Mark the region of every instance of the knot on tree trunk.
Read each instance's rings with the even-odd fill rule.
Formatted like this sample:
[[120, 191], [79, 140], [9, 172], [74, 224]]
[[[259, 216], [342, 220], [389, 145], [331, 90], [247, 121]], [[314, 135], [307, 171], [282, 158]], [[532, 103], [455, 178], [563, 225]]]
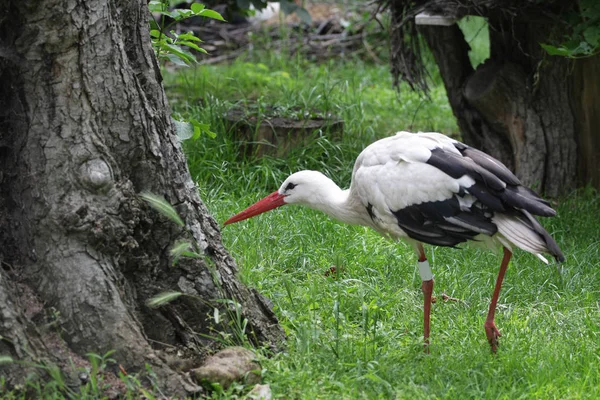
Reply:
[[103, 193], [107, 191], [112, 187], [113, 181], [113, 174], [109, 165], [103, 159], [92, 159], [82, 164], [79, 170], [79, 182], [87, 189], [96, 193]]

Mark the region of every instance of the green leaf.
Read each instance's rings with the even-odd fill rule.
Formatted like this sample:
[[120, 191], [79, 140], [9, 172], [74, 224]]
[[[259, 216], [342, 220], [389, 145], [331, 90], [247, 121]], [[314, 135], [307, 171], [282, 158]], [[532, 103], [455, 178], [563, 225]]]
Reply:
[[197, 15], [208, 18], [210, 18], [226, 22], [226, 21], [222, 16], [221, 14], [213, 10], [207, 9], [206, 9]]
[[298, 16], [301, 20], [303, 22], [309, 26], [312, 22], [312, 18], [308, 11], [306, 9], [302, 7], [298, 7], [295, 11]]
[[570, 56], [571, 54], [571, 50], [565, 48], [561, 46], [562, 47], [556, 47], [552, 45], [544, 44], [540, 44], [543, 49], [550, 55], [555, 56]]
[[165, 37], [165, 41], [161, 40], [153, 44], [161, 50], [161, 58], [165, 58], [170, 60], [178, 65], [187, 66], [197, 63], [196, 58], [188, 51], [183, 49], [178, 45], [172, 43], [172, 38]]
[[197, 62], [195, 57], [190, 53], [179, 46], [174, 44], [164, 43], [163, 48], [168, 52], [175, 55], [188, 64], [193, 64]]
[[148, 5], [150, 12], [155, 13], [161, 12], [165, 10], [166, 10], [166, 5], [161, 1], [153, 1], [155, 0], [148, 2]]
[[313, 21], [310, 15], [307, 10], [299, 6], [295, 3], [288, 0], [280, 0], [281, 8], [286, 15], [293, 14], [291, 13], [296, 13], [303, 23], [309, 24]]
[[140, 193], [140, 197], [149, 203], [149, 205], [160, 213], [165, 216], [178, 225], [182, 227], [186, 225], [184, 223], [176, 211], [163, 197], [150, 193]]
[[176, 19], [178, 22], [189, 18], [193, 16], [194, 16], [194, 12], [192, 10], [188, 9], [178, 9], [178, 16]]
[[197, 14], [201, 12], [205, 9], [205, 5], [198, 3], [194, 3], [191, 5], [191, 9], [194, 14]]
[[150, 28], [156, 30], [160, 30], [160, 27], [158, 23], [153, 18], [149, 20], [150, 26]]
[[280, 2], [281, 10], [287, 15], [291, 14], [297, 10], [295, 9], [299, 8], [299, 6], [293, 2], [288, 0], [280, 0]]
[[216, 137], [216, 133], [215, 133], [210, 130], [210, 126], [211, 125], [202, 123], [195, 119], [190, 119], [189, 121], [194, 127], [194, 134], [193, 138], [194, 140], [199, 138], [202, 133], [203, 133], [210, 137], [214, 139]]
[[586, 41], [594, 48], [599, 46], [600, 42], [600, 26], [590, 26], [583, 31], [583, 35]]
[[185, 121], [181, 121], [174, 119], [172, 119], [176, 129], [176, 133], [178, 137], [179, 140], [182, 141], [193, 137], [194, 135], [194, 129], [195, 129], [194, 125], [189, 122]]
[[[174, 20], [174, 22], [178, 22], [185, 19], [190, 17], [190, 16], [194, 14], [190, 10], [182, 9], [175, 9], [170, 11], [168, 10], [160, 11], [159, 13], [164, 16], [168, 16]], [[173, 22], [170, 24], [169, 25], [173, 25]]]
[[167, 304], [185, 294], [180, 292], [163, 292], [153, 297], [146, 302], [147, 306], [154, 308]]
[[206, 54], [208, 54], [208, 52], [204, 49], [200, 47], [194, 43], [186, 41], [178, 41], [178, 44], [184, 46], [191, 48], [199, 52]]
[[189, 64], [183, 60], [178, 56], [177, 55], [168, 53], [169, 54], [165, 54], [161, 55], [161, 59], [166, 59], [179, 66], [185, 67], [189, 67]]
[[160, 31], [155, 29], [151, 29], [150, 32], [150, 36], [154, 38], [159, 38], [161, 36], [161, 32]]
[[202, 40], [196, 36], [195, 35], [193, 32], [187, 32], [185, 33], [179, 34], [178, 38], [181, 40], [184, 40], [196, 42], [202, 42]]

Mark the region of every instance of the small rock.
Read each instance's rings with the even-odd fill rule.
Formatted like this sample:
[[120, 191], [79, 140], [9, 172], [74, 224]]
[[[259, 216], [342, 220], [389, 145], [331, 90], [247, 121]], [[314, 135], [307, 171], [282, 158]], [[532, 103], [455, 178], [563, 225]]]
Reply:
[[191, 376], [198, 382], [207, 381], [211, 383], [218, 383], [225, 389], [229, 387], [234, 381], [241, 381], [250, 384], [254, 384], [259, 383], [261, 379], [260, 372], [260, 365], [254, 361], [255, 357], [253, 352], [242, 347], [232, 347], [223, 350], [207, 358], [204, 364], [199, 368], [190, 371]]
[[249, 399], [258, 400], [271, 400], [272, 396], [272, 393], [269, 385], [267, 384], [263, 385], [259, 384], [256, 384], [253, 389], [249, 392], [247, 396]]

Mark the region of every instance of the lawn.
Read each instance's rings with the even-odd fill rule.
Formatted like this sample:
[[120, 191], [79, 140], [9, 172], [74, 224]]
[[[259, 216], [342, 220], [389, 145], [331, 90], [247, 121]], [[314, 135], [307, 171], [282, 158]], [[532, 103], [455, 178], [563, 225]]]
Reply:
[[[415, 255], [407, 245], [387, 241], [366, 228], [341, 225], [312, 210], [288, 206], [223, 229], [223, 243], [237, 261], [242, 281], [270, 298], [288, 338], [286, 351], [273, 355], [263, 351], [264, 382], [270, 384], [275, 398], [322, 399], [399, 398], [571, 399], [600, 398], [600, 238], [597, 233], [600, 198], [595, 190], [585, 189], [555, 201], [558, 217], [541, 221], [554, 236], [567, 257], [560, 273], [555, 264], [547, 266], [531, 255], [517, 250], [507, 272], [495, 320], [503, 335], [498, 353], [492, 356], [482, 328], [502, 255], [471, 249], [426, 248], [436, 279], [435, 295], [447, 294], [461, 301], [433, 304], [431, 355], [422, 353], [422, 297]], [[217, 138], [205, 136], [184, 143], [191, 172], [208, 207], [219, 223], [276, 189], [289, 173], [303, 169], [319, 169], [343, 187], [349, 184], [354, 159], [367, 144], [400, 130], [435, 131], [458, 136], [457, 126], [440, 83], [433, 72], [433, 87], [429, 98], [423, 98], [404, 87], [399, 92], [393, 91], [387, 65], [377, 65], [353, 58], [316, 64], [275, 54], [241, 58], [229, 65], [201, 67], [166, 75], [166, 85], [175, 112], [210, 124]], [[307, 145], [290, 152], [285, 158], [246, 158], [239, 154], [239, 146], [222, 122], [222, 114], [232, 106], [249, 102], [292, 108], [327, 110], [345, 119], [344, 137], [336, 140], [317, 132]], [[240, 394], [235, 388], [215, 397], [234, 398]], [[326, 274], [334, 265], [340, 274]]]

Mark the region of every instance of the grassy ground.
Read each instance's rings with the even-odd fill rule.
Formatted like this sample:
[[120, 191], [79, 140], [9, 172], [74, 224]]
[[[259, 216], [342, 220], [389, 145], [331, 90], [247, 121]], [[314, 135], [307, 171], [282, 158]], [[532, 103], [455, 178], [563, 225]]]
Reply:
[[[431, 355], [422, 352], [422, 297], [414, 253], [407, 246], [386, 241], [366, 228], [343, 226], [312, 210], [287, 207], [223, 229], [223, 242], [237, 260], [242, 280], [270, 298], [288, 336], [287, 351], [262, 360], [266, 383], [271, 384], [275, 397], [309, 399], [414, 398], [537, 398], [600, 398], [600, 327], [600, 257], [597, 218], [600, 213], [600, 198], [594, 190], [584, 190], [557, 202], [559, 217], [543, 221], [568, 256], [561, 275], [554, 265], [546, 266], [533, 256], [518, 251], [508, 269], [497, 313], [497, 324], [503, 335], [497, 356], [491, 355], [482, 328], [501, 256], [472, 249], [427, 248], [436, 278], [435, 295], [443, 292], [462, 301], [433, 304]], [[358, 60], [335, 61], [315, 66], [297, 59], [269, 55], [256, 59], [239, 60], [229, 66], [203, 67], [166, 78], [176, 111], [211, 123], [217, 138], [202, 137], [185, 145], [191, 171], [210, 210], [219, 223], [277, 188], [289, 173], [302, 169], [320, 169], [342, 186], [348, 186], [355, 156], [370, 142], [399, 130], [434, 130], [456, 135], [457, 129], [442, 87], [438, 83], [425, 101], [405, 88], [398, 94], [392, 90], [387, 66], [370, 65]], [[325, 109], [340, 115], [346, 123], [343, 139], [334, 141], [317, 134], [309, 144], [290, 153], [285, 159], [244, 159], [221, 122], [221, 114], [232, 105], [251, 99], [265, 104]], [[325, 275], [332, 265], [342, 270], [337, 277]]]

